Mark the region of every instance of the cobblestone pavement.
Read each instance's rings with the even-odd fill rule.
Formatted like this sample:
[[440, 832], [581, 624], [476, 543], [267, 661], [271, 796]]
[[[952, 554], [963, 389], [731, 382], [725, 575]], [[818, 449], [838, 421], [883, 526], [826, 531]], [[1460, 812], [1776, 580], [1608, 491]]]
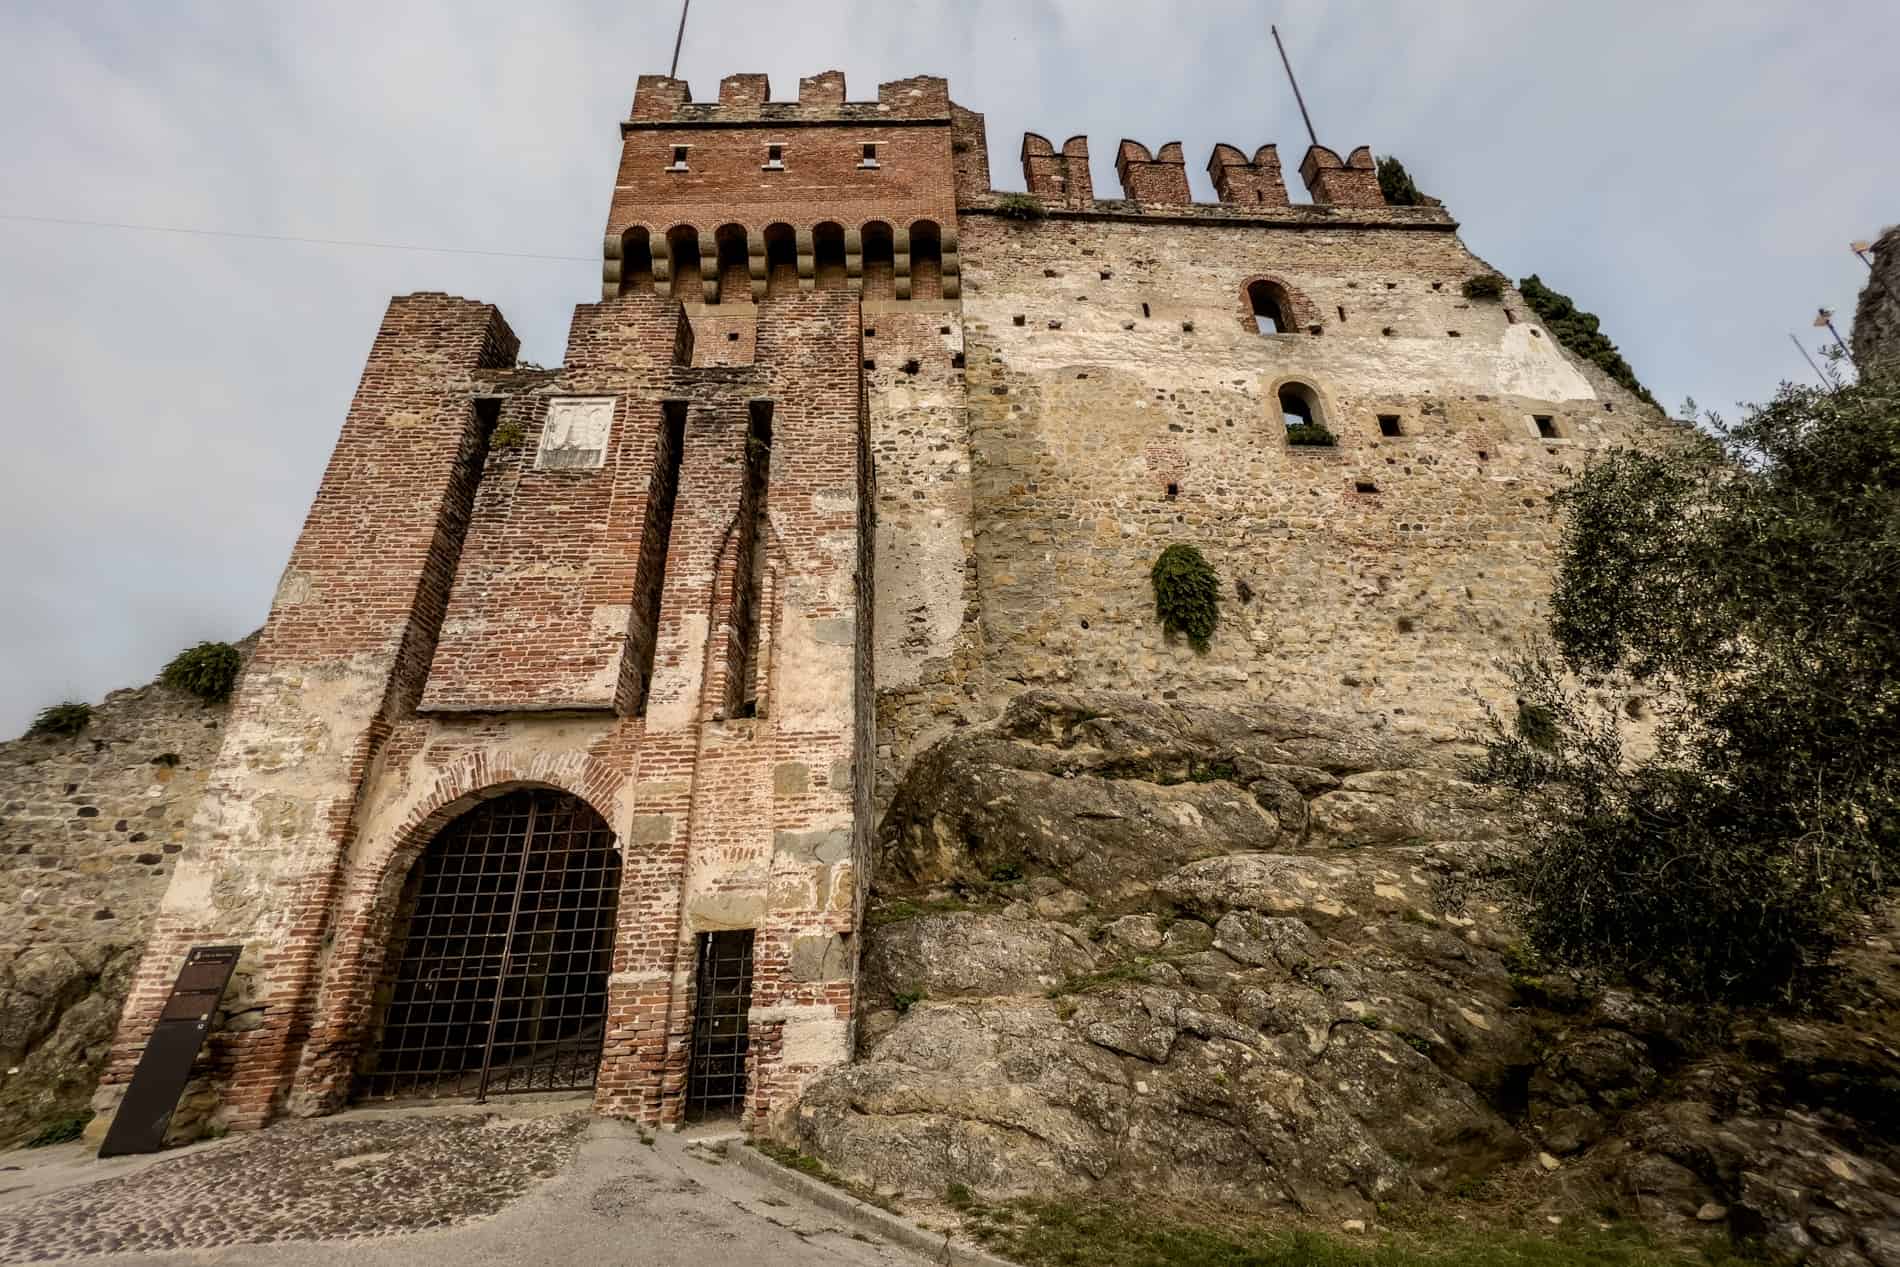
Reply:
[[554, 1107], [368, 1113], [280, 1125], [155, 1161], [96, 1163], [75, 1144], [69, 1156], [40, 1159], [27, 1152], [0, 1156], [0, 1263], [62, 1262], [110, 1267], [312, 1267], [343, 1262], [359, 1267], [636, 1264], [640, 1267], [841, 1264], [917, 1267], [925, 1260], [864, 1235], [680, 1138], [596, 1118], [563, 1104]]
[[386, 1235], [447, 1226], [495, 1213], [572, 1160], [588, 1118], [584, 1111], [520, 1117], [477, 1115], [381, 1115], [359, 1119], [291, 1123], [224, 1141], [220, 1146], [34, 1200], [0, 1213], [0, 1262], [35, 1262], [109, 1252]]

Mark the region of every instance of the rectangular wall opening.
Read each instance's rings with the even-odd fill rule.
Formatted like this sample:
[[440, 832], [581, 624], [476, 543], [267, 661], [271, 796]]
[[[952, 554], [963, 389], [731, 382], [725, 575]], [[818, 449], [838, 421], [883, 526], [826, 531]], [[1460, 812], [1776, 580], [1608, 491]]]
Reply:
[[662, 420], [643, 524], [633, 597], [628, 649], [633, 693], [632, 712], [639, 717], [645, 715], [654, 667], [663, 584], [682, 459], [686, 414], [685, 401], [662, 402]]
[[768, 550], [763, 542], [768, 533], [767, 507], [772, 446], [772, 402], [768, 400], [750, 401], [750, 417], [745, 449], [746, 478], [741, 501], [735, 571], [726, 708], [727, 716], [750, 717], [758, 715], [761, 679], [760, 662], [762, 611]]
[[695, 981], [696, 997], [685, 1111], [689, 1123], [742, 1112], [748, 1087], [747, 1067], [749, 1052], [748, 1016], [751, 1004], [754, 930], [737, 930], [698, 934]]
[[1533, 415], [1533, 421], [1539, 436], [1544, 439], [1553, 439], [1558, 438], [1558, 433], [1552, 416], [1542, 415]]
[[1378, 419], [1381, 435], [1387, 437], [1398, 437], [1402, 435], [1402, 429], [1401, 416], [1394, 414], [1380, 414]]

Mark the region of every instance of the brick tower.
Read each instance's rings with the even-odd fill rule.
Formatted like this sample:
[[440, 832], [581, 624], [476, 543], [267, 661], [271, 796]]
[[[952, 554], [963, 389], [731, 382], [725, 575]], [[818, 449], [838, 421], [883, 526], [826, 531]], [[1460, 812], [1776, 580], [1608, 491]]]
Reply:
[[851, 1049], [858, 908], [867, 879], [871, 741], [872, 492], [864, 384], [867, 333], [896, 349], [923, 338], [944, 366], [959, 283], [950, 107], [942, 79], [883, 84], [877, 103], [848, 103], [839, 73], [803, 80], [798, 103], [770, 103], [763, 75], [728, 77], [717, 104], [695, 105], [681, 80], [640, 79], [608, 217], [601, 300], [576, 307], [563, 367], [517, 368], [517, 340], [495, 307], [433, 293], [393, 300], [237, 698], [220, 756], [137, 978], [99, 1103], [115, 1106], [187, 947], [233, 941], [246, 949], [177, 1127], [204, 1118], [253, 1127], [282, 1111], [325, 1112], [355, 1098], [592, 1086], [597, 1109], [662, 1124], [699, 1108], [760, 1118]]

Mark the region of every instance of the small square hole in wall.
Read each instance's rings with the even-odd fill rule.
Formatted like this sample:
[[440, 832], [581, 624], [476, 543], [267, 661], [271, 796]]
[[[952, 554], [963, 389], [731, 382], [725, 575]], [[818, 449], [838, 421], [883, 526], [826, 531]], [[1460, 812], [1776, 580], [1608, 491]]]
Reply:
[[903, 373], [907, 375], [915, 375], [920, 372], [921, 366], [919, 359], [912, 358], [905, 361], [901, 367]]
[[1443, 282], [1433, 282], [1430, 288], [1434, 291], [1442, 291]]
[[867, 327], [864, 331], [864, 336], [867, 338], [875, 338], [877, 334], [875, 327]]
[[1453, 338], [1457, 338], [1461, 337], [1461, 332], [1454, 329], [1448, 331], [1448, 337]]
[[1366, 480], [1357, 480], [1355, 483], [1355, 492], [1361, 494], [1375, 494], [1380, 491], [1374, 482]]
[[737, 342], [740, 337], [739, 333], [736, 331], [729, 331], [726, 337], [729, 342]]
[[951, 362], [952, 368], [961, 369], [965, 368], [966, 362], [964, 352], [957, 352], [952, 355]]
[[1416, 626], [1413, 618], [1406, 616], [1402, 616], [1398, 618], [1396, 623], [1398, 632], [1405, 634], [1413, 632]]
[[1377, 416], [1381, 435], [1388, 437], [1398, 437], [1403, 434], [1400, 415], [1382, 414]]
[[951, 327], [946, 325], [944, 326], [940, 326], [938, 331], [940, 335], [948, 335], [952, 333]]
[[1014, 325], [1020, 327], [1026, 324], [1026, 314], [1014, 314], [1012, 320]]
[[863, 370], [876, 370], [876, 364], [875, 359], [867, 358], [862, 361]]
[[1108, 270], [1101, 270], [1099, 274], [1100, 280], [1111, 280], [1111, 272]]
[[1397, 283], [1388, 281], [1384, 283], [1387, 290], [1391, 290], [1396, 289]]
[[1488, 461], [1488, 451], [1481, 449], [1477, 451], [1477, 457], [1480, 462], [1484, 462]]
[[1170, 482], [1166, 487], [1166, 496], [1169, 500], [1173, 500], [1177, 498], [1179, 491], [1179, 487], [1177, 483]]
[[1389, 337], [1394, 334], [1394, 327], [1387, 326], [1382, 328], [1381, 332], [1383, 336]]
[[1533, 420], [1538, 435], [1544, 439], [1552, 439], [1559, 438], [1553, 416], [1543, 415], [1534, 415]]

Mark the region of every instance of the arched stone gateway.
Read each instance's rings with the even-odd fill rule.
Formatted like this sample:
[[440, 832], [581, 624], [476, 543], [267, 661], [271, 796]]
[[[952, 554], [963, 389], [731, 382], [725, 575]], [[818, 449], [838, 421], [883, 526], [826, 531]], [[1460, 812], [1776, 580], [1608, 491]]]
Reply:
[[602, 1047], [621, 863], [613, 833], [601, 816], [576, 795], [545, 788], [525, 788], [485, 801], [448, 823], [426, 847], [403, 888], [388, 965], [375, 998], [380, 1024], [358, 1063], [353, 1095], [358, 1099], [470, 1096], [594, 1087]]

